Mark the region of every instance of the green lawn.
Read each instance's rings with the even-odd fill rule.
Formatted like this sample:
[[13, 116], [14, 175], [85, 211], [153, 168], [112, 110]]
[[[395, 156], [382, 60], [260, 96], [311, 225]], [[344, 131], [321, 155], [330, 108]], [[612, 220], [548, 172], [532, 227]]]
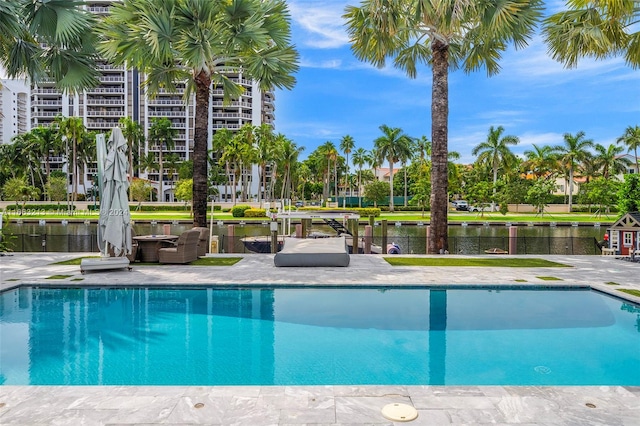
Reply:
[[[505, 223], [509, 222], [520, 223], [548, 223], [552, 222], [563, 223], [571, 222], [604, 223], [611, 223], [618, 219], [616, 215], [603, 216], [597, 217], [590, 213], [558, 213], [541, 215], [517, 213], [508, 213], [504, 215], [496, 212], [483, 214], [451, 211], [448, 215], [449, 223], [476, 222], [490, 222]], [[132, 210], [130, 218], [134, 221], [147, 221], [156, 220], [162, 222], [167, 222], [175, 220], [184, 221], [191, 221], [192, 217], [189, 211], [136, 212]], [[420, 222], [427, 223], [430, 219], [428, 212], [423, 216], [420, 212], [383, 212], [380, 216], [375, 218], [376, 221], [387, 220], [390, 225], [398, 221], [405, 222]], [[65, 220], [89, 220], [93, 222], [98, 222], [98, 212], [92, 212], [88, 214], [60, 215], [55, 214], [18, 216], [13, 214], [8, 216], [10, 220], [24, 219]], [[234, 218], [231, 213], [216, 212], [213, 216], [213, 221], [244, 221], [248, 223], [255, 222], [260, 223], [269, 219], [265, 217], [257, 218]], [[360, 220], [361, 224], [367, 222], [368, 218], [362, 217]], [[211, 221], [211, 216], [208, 212], [207, 221]]]
[[[195, 266], [231, 266], [242, 260], [242, 257], [204, 257], [192, 262], [188, 265]], [[53, 263], [53, 265], [80, 265], [83, 258], [97, 258], [97, 256], [89, 256], [85, 257], [80, 257], [64, 261], [58, 262]], [[131, 266], [156, 266], [161, 265], [158, 263], [131, 263]]]
[[536, 258], [507, 258], [503, 257], [497, 258], [455, 258], [443, 256], [445, 257], [383, 257], [387, 262], [394, 266], [434, 266], [457, 267], [469, 266], [492, 267], [572, 267], [569, 265]]

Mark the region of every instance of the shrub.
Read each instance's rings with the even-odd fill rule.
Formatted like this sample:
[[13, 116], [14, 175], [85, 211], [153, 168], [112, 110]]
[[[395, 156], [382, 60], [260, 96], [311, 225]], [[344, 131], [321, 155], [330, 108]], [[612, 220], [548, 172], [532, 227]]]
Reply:
[[262, 208], [251, 208], [244, 211], [244, 217], [266, 217], [266, 210]]
[[232, 216], [235, 217], [245, 217], [245, 211], [251, 209], [251, 206], [247, 205], [235, 205], [231, 210]]

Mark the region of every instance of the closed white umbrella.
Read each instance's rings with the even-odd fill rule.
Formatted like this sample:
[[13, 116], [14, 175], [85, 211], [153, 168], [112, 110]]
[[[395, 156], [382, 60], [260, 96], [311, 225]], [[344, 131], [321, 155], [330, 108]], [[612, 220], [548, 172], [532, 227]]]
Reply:
[[[128, 164], [126, 152], [127, 144], [120, 128], [114, 127], [106, 147], [106, 157], [104, 153], [105, 149], [98, 144], [99, 181], [101, 185], [100, 210], [98, 232], [98, 242], [102, 256], [108, 256], [109, 248], [112, 247], [115, 256], [124, 256], [131, 253], [132, 248], [130, 215], [127, 191], [129, 187], [127, 176]], [[101, 178], [100, 166], [103, 166]]]

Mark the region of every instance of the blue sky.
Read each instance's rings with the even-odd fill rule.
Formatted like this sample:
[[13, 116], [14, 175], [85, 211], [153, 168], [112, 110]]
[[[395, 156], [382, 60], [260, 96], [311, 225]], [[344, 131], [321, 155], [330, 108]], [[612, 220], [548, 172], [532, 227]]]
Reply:
[[[541, 37], [535, 36], [526, 49], [516, 50], [511, 48], [502, 55], [500, 74], [489, 78], [484, 70], [471, 74], [460, 71], [452, 72], [449, 77], [449, 150], [460, 152], [462, 163], [474, 162], [471, 149], [486, 139], [490, 126], [504, 126], [505, 134], [520, 137], [520, 144], [512, 150], [520, 155], [532, 145], [556, 145], [562, 143], [564, 133], [586, 132], [586, 137], [606, 146], [614, 142], [629, 125], [640, 125], [640, 71], [626, 66], [622, 58], [613, 58], [605, 61], [581, 60], [576, 69], [567, 70], [549, 57]], [[342, 137], [348, 134], [355, 139], [356, 147], [372, 148], [374, 139], [382, 134], [378, 128], [382, 124], [402, 128], [409, 136], [418, 137], [424, 135], [431, 139], [431, 71], [427, 67], [414, 79], [410, 79], [401, 71], [390, 67], [379, 69], [357, 60], [351, 52], [341, 16], [347, 4], [359, 4], [353, 0], [287, 0], [292, 17], [293, 40], [300, 54], [300, 70], [297, 74], [297, 84], [293, 90], [276, 92], [276, 131], [284, 134], [305, 149], [301, 157], [305, 158], [321, 144], [331, 140], [338, 147]], [[547, 11], [554, 12], [563, 7], [563, 2], [547, 2]]]

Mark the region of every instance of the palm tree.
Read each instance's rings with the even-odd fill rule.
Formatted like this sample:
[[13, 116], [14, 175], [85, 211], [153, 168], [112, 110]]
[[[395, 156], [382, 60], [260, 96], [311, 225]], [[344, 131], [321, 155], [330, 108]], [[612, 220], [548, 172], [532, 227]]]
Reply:
[[415, 138], [415, 145], [419, 152], [420, 161], [423, 165], [426, 161], [429, 161], [431, 156], [431, 143], [425, 135], [424, 135], [419, 138]]
[[32, 132], [17, 135], [12, 138], [11, 150], [10, 155], [12, 166], [23, 173], [28, 172], [29, 176], [29, 185], [35, 187], [36, 185], [36, 178], [40, 179], [42, 186], [44, 183], [41, 172], [40, 160], [41, 156], [39, 152], [39, 144]]
[[[159, 165], [156, 159], [156, 154], [150, 151], [143, 155], [140, 160], [139, 166], [140, 172], [148, 173], [154, 170], [159, 170]], [[152, 192], [153, 194], [153, 187], [154, 186], [150, 185], [151, 188], [150, 201], [153, 201]], [[158, 196], [158, 200], [160, 199]]]
[[333, 142], [328, 141], [321, 145], [318, 149], [319, 152], [326, 161], [327, 166], [326, 171], [323, 188], [323, 200], [327, 201], [331, 194], [331, 190], [330, 186], [331, 180], [331, 161], [337, 159], [337, 150]]
[[208, 148], [210, 91], [212, 84], [222, 88], [227, 99], [240, 96], [243, 88], [228, 77], [228, 70], [241, 71], [244, 77], [256, 80], [263, 91], [278, 88], [292, 88], [296, 82], [293, 74], [298, 70], [298, 56], [290, 41], [290, 24], [286, 3], [282, 0], [237, 0], [230, 2], [203, 0], [125, 0], [110, 7], [110, 14], [100, 26], [104, 36], [100, 48], [101, 53], [118, 65], [127, 63], [144, 73], [148, 92], [153, 95], [161, 89], [174, 90], [177, 82], [186, 82], [185, 100], [195, 92], [195, 113], [193, 159], [194, 170], [193, 187], [194, 226], [207, 226], [206, 219], [208, 196]]
[[[346, 174], [348, 178], [350, 173], [349, 162], [349, 155], [352, 151], [355, 146], [355, 142], [352, 136], [346, 134], [341, 140], [340, 145], [340, 149], [345, 153], [346, 157], [346, 163], [347, 169]], [[351, 196], [351, 187], [348, 183], [349, 196]]]
[[640, 167], [638, 155], [638, 148], [640, 148], [640, 126], [630, 126], [626, 128], [624, 134], [618, 138], [616, 142], [624, 144], [628, 149], [627, 153], [633, 150], [635, 159], [636, 167], [636, 173], [640, 173]]
[[96, 55], [95, 47], [96, 37], [93, 32], [94, 24], [94, 15], [88, 11], [80, 1], [10, 0], [0, 2], [0, 64], [6, 71], [8, 78], [21, 78], [27, 75], [33, 84], [49, 79], [55, 82], [57, 88], [65, 92], [74, 92], [97, 85], [100, 73], [95, 65]]
[[597, 59], [606, 59], [613, 55], [623, 55], [627, 64], [635, 68], [640, 67], [640, 33], [636, 24], [640, 19], [640, 8], [637, 0], [620, 1], [616, 0], [583, 0], [568, 2], [568, 10], [559, 12], [547, 18], [543, 26], [543, 33], [553, 58], [561, 62], [568, 68], [576, 67], [580, 57], [593, 57]]
[[212, 141], [212, 158], [219, 156], [218, 160], [220, 164], [224, 164], [225, 170], [227, 177], [224, 184], [225, 187], [224, 192], [224, 200], [228, 199], [228, 185], [231, 180], [231, 170], [229, 161], [228, 157], [223, 161], [221, 156], [218, 153], [226, 152], [227, 147], [230, 145], [233, 137], [233, 133], [228, 129], [223, 128], [216, 131], [213, 136]]
[[[54, 120], [54, 125], [58, 127], [60, 133], [63, 139], [66, 139], [65, 146], [67, 161], [67, 169], [69, 173], [70, 166], [72, 169], [73, 181], [71, 202], [75, 202], [77, 198], [79, 177], [78, 162], [78, 145], [86, 132], [85, 126], [81, 117], [66, 117], [59, 115]], [[71, 158], [71, 162], [69, 162], [69, 156], [68, 147], [69, 141], [71, 144], [72, 153]]]
[[579, 162], [580, 162], [589, 155], [589, 151], [586, 149], [593, 147], [593, 141], [589, 139], [585, 139], [585, 134], [583, 131], [579, 131], [575, 136], [568, 133], [564, 133], [564, 145], [558, 145], [553, 148], [560, 156], [559, 161], [568, 169], [569, 189], [568, 201], [569, 207], [569, 212], [571, 212], [573, 195], [574, 172]]
[[532, 144], [533, 150], [525, 150], [524, 153], [526, 159], [523, 165], [537, 177], [543, 176], [553, 170], [556, 163], [556, 160], [551, 146], [545, 145], [540, 147], [535, 144]]
[[60, 152], [62, 143], [60, 136], [55, 127], [49, 126], [47, 127], [43, 126], [39, 126], [31, 130], [31, 131], [38, 145], [38, 149], [42, 159], [45, 164], [45, 172], [46, 176], [50, 176], [50, 156]]
[[360, 7], [348, 6], [345, 14], [353, 51], [358, 58], [370, 62], [379, 67], [384, 66], [387, 58], [393, 58], [395, 66], [404, 70], [412, 78], [416, 77], [419, 63], [428, 63], [432, 68], [431, 126], [432, 130], [431, 227], [428, 249], [430, 253], [448, 250], [448, 183], [447, 179], [448, 147], [448, 70], [461, 66], [467, 73], [476, 70], [484, 65], [489, 76], [499, 71], [498, 58], [512, 41], [517, 47], [524, 47], [534, 31], [542, 9], [542, 0], [492, 0], [480, 2], [472, 0], [448, 0], [436, 2], [420, 0], [393, 1], [385, 0], [362, 0]]
[[595, 162], [598, 169], [602, 171], [602, 176], [606, 179], [619, 173], [624, 173], [632, 162], [628, 159], [618, 155], [624, 151], [623, 147], [611, 144], [606, 148], [600, 144], [596, 144], [594, 148], [596, 152]]
[[292, 190], [291, 179], [291, 170], [295, 163], [297, 163], [299, 154], [304, 150], [304, 147], [298, 147], [295, 142], [288, 139], [281, 134], [276, 137], [280, 146], [280, 157], [284, 171], [283, 181], [281, 187], [281, 199], [290, 199]]
[[[134, 157], [137, 164], [140, 157], [140, 149], [144, 141], [144, 131], [140, 123], [128, 117], [121, 117], [119, 120], [120, 127], [122, 128], [123, 135], [127, 141], [129, 162], [129, 178], [133, 180], [134, 174]], [[131, 190], [129, 193], [131, 203], [133, 200]]]
[[352, 161], [353, 161], [354, 166], [358, 167], [358, 197], [359, 207], [362, 207], [362, 202], [361, 204], [362, 196], [361, 176], [363, 167], [368, 161], [367, 159], [369, 154], [365, 149], [360, 147], [355, 150]]
[[267, 166], [273, 162], [276, 158], [276, 149], [275, 136], [273, 132], [273, 127], [269, 124], [264, 123], [255, 130], [255, 134], [257, 153], [257, 161], [260, 168], [261, 188], [259, 191], [259, 199], [261, 202], [266, 198], [267, 188], [266, 176]]
[[383, 135], [374, 140], [374, 145], [379, 154], [379, 157], [387, 160], [389, 167], [389, 185], [390, 189], [389, 208], [390, 213], [394, 211], [394, 164], [402, 159], [411, 155], [411, 146], [412, 138], [407, 135], [399, 128], [392, 128], [384, 124], [378, 128], [382, 131]]
[[493, 194], [495, 198], [498, 170], [502, 167], [507, 167], [514, 162], [515, 158], [514, 154], [509, 150], [509, 145], [518, 145], [519, 139], [515, 136], [509, 135], [502, 137], [504, 129], [501, 125], [495, 128], [491, 125], [486, 141], [482, 142], [472, 149], [472, 155], [477, 156], [477, 161], [491, 167], [493, 174]]
[[149, 129], [148, 137], [150, 144], [153, 144], [158, 151], [159, 177], [159, 186], [158, 201], [164, 201], [164, 163], [163, 154], [165, 150], [172, 150], [175, 145], [174, 139], [177, 133], [176, 129], [172, 128], [172, 123], [167, 117], [157, 118], [158, 117], [152, 119], [152, 123]]

